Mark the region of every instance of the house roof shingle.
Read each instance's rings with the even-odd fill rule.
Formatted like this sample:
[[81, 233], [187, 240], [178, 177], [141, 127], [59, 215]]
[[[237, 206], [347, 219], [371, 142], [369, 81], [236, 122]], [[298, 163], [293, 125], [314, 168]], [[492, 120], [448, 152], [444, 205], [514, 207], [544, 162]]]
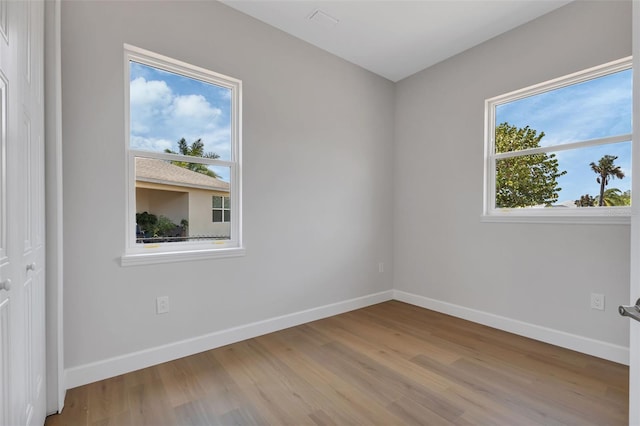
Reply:
[[136, 157], [135, 161], [136, 179], [138, 181], [203, 189], [229, 192], [229, 183], [185, 168], [174, 165], [166, 161], [150, 158]]

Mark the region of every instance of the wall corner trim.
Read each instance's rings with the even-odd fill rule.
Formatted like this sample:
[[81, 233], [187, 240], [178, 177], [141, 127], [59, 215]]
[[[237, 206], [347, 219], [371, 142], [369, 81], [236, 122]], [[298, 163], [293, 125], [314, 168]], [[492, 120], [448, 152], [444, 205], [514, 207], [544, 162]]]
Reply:
[[107, 359], [66, 369], [65, 374], [65, 385], [69, 389], [176, 359], [280, 330], [391, 300], [393, 294], [393, 290], [388, 290], [297, 312], [239, 326], [192, 338]]
[[541, 326], [465, 307], [398, 290], [393, 290], [393, 299], [438, 312], [450, 315], [501, 330], [568, 349], [622, 364], [629, 365], [629, 348]]

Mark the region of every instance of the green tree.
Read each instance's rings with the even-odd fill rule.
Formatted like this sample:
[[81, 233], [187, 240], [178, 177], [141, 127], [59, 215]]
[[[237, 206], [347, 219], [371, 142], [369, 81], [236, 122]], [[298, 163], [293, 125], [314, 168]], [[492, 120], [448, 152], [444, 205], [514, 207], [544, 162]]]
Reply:
[[[629, 190], [624, 192], [617, 188], [609, 188], [604, 191], [604, 206], [631, 206], [631, 193]], [[599, 197], [595, 197], [599, 206]]]
[[625, 177], [622, 169], [614, 164], [615, 160], [619, 157], [610, 155], [604, 155], [597, 163], [591, 162], [590, 167], [598, 176], [596, 180], [600, 185], [599, 206], [605, 206], [605, 188], [611, 178], [616, 178], [621, 179]]
[[631, 206], [632, 201], [631, 194], [631, 190], [626, 190], [628, 191], [624, 191], [621, 196], [621, 199], [623, 202], [624, 203], [620, 205], [628, 206]]
[[575, 200], [574, 204], [578, 207], [594, 207], [597, 201], [597, 197], [593, 197], [588, 194], [586, 194], [581, 196], [579, 200]]
[[146, 211], [141, 213], [136, 213], [136, 223], [140, 230], [139, 230], [141, 234], [144, 234], [149, 236], [153, 236], [156, 231], [156, 227], [158, 220], [157, 216]]
[[[560, 170], [555, 154], [540, 153], [500, 159], [496, 161], [496, 207], [501, 208], [525, 207], [543, 204], [549, 206], [558, 200], [560, 188], [556, 179], [568, 172]], [[521, 129], [506, 122], [496, 126], [495, 138], [496, 152], [501, 153], [536, 148], [540, 146], [540, 141], [544, 136], [544, 132], [539, 133], [528, 126]]]
[[[162, 215], [158, 216], [146, 212], [136, 213], [136, 223], [140, 228], [141, 234], [143, 234], [147, 237], [155, 237], [174, 236], [176, 229], [183, 229], [183, 227], [175, 224], [168, 218]], [[182, 222], [187, 222], [184, 218]]]
[[[165, 153], [178, 154], [188, 156], [215, 159], [219, 158], [218, 154], [211, 152], [204, 152], [204, 144], [200, 138], [195, 141], [189, 146], [184, 138], [181, 138], [178, 143], [178, 148], [179, 152], [176, 152], [169, 149], [165, 149]], [[199, 163], [194, 163], [179, 161], [171, 161], [172, 164], [200, 173], [207, 175], [214, 178], [219, 178], [220, 176], [208, 168], [205, 164]]]

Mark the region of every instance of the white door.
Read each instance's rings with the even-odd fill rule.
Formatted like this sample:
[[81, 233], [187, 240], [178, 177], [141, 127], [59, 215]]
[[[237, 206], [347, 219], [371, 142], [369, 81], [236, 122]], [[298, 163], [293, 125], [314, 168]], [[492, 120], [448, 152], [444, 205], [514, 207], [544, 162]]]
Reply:
[[44, 127], [43, 81], [44, 3], [40, 1], [22, 1], [0, 0], [0, 281], [0, 376], [0, 425], [43, 425], [45, 416], [45, 335], [44, 308], [45, 304], [44, 271], [44, 191], [43, 135]]
[[[631, 274], [630, 293], [631, 305], [635, 304], [640, 295], [640, 1], [633, 0], [633, 67], [634, 71], [633, 82], [633, 114], [634, 120], [633, 139], [633, 154], [632, 189], [633, 193], [631, 235]], [[630, 417], [629, 421], [631, 425], [640, 425], [640, 323], [631, 319], [630, 330]]]

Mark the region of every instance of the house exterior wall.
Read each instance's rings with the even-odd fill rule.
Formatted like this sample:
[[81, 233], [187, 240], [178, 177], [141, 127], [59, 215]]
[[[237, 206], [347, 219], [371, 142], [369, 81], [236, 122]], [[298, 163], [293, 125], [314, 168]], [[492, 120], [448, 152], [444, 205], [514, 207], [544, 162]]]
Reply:
[[189, 219], [189, 192], [182, 192], [166, 190], [142, 188], [136, 187], [136, 213], [147, 212], [158, 216], [162, 215], [168, 218], [177, 225], [180, 225], [182, 219]]
[[206, 191], [195, 189], [190, 192], [189, 197], [189, 235], [193, 236], [197, 235], [218, 236], [230, 236], [230, 223], [214, 223], [212, 220], [212, 195], [229, 196], [228, 193]]

